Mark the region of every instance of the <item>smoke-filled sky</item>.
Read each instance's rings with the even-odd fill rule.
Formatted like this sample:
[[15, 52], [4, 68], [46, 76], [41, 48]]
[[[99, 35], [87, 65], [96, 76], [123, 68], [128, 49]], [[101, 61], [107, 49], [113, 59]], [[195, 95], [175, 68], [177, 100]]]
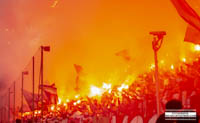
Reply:
[[[14, 81], [25, 67], [30, 62], [33, 55], [38, 51], [39, 47], [43, 44], [51, 46], [51, 52], [45, 54], [45, 66], [45, 80], [51, 83], [55, 82], [60, 95], [66, 95], [72, 92], [75, 86], [76, 73], [73, 64], [78, 64], [83, 67], [84, 81], [80, 86], [86, 88], [89, 84], [100, 85], [103, 81], [120, 84], [121, 80], [125, 80], [127, 75], [135, 76], [137, 74], [148, 70], [150, 65], [154, 62], [153, 57], [153, 52], [151, 44], [153, 37], [148, 33], [151, 31], [163, 30], [167, 32], [162, 47], [159, 52], [159, 59], [165, 60], [168, 65], [176, 63], [182, 57], [187, 57], [190, 44], [183, 41], [187, 24], [178, 14], [175, 9], [170, 0], [83, 0], [0, 0], [0, 87], [1, 90]], [[124, 49], [128, 50], [131, 57], [131, 61], [127, 62], [121, 58], [116, 56], [115, 53]], [[198, 11], [198, 6], [200, 2], [189, 0], [190, 4]]]

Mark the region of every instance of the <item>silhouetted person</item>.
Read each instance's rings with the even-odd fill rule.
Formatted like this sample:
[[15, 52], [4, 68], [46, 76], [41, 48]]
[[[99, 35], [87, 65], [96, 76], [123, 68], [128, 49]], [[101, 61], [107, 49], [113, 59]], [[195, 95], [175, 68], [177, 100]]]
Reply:
[[[182, 109], [182, 105], [181, 101], [177, 100], [171, 100], [167, 102], [165, 108], [168, 109]], [[160, 115], [156, 122], [157, 123], [177, 123], [177, 121], [173, 120], [166, 120], [165, 117], [165, 113], [164, 113]]]
[[21, 123], [21, 120], [20, 119], [16, 119], [16, 123]]

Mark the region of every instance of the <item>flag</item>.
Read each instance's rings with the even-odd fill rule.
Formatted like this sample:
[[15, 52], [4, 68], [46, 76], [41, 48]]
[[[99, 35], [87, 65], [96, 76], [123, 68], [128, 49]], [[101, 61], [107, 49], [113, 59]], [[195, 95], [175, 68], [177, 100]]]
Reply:
[[196, 44], [200, 44], [200, 31], [199, 31], [190, 25], [188, 25], [186, 31], [184, 41], [192, 42], [192, 43]]
[[47, 101], [48, 104], [56, 104], [58, 99], [58, 98], [57, 94], [53, 94], [49, 92], [44, 90], [44, 92], [48, 100]]
[[120, 56], [121, 57], [127, 61], [130, 61], [131, 59], [130, 55], [129, 54], [128, 50], [125, 49], [120, 51], [114, 54], [117, 56]]
[[186, 1], [187, 0], [171, 0], [177, 10], [179, 14], [184, 20], [195, 28], [200, 31], [200, 18], [198, 14], [192, 9]]
[[[57, 88], [55, 87], [55, 83], [51, 84], [53, 85], [43, 85], [43, 89], [43, 90], [48, 92], [52, 94], [57, 94]], [[40, 85], [40, 90], [42, 86], [42, 85]]]
[[[33, 95], [32, 93], [25, 90], [23, 90], [23, 92], [25, 99], [26, 100], [28, 105], [31, 111], [32, 109], [33, 111]], [[35, 95], [34, 104], [36, 108], [36, 106], [38, 101], [37, 94], [34, 94]]]
[[80, 74], [81, 73], [83, 69], [81, 65], [74, 64], [74, 68], [75, 68], [77, 74]]
[[[49, 104], [56, 104], [58, 96], [57, 95], [57, 88], [55, 87], [55, 83], [54, 83], [50, 85], [43, 85], [44, 97], [45, 102]], [[40, 84], [40, 90], [42, 86]]]
[[171, 0], [171, 1], [175, 7], [180, 16], [189, 24], [187, 28], [184, 41], [186, 41], [191, 42], [196, 44], [200, 44], [200, 18], [199, 16], [193, 9], [186, 1], [187, 0]]

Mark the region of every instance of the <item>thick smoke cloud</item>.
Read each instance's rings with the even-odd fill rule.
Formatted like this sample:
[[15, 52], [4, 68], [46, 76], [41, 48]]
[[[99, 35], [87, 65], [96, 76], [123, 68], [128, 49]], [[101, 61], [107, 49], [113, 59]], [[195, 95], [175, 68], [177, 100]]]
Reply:
[[[169, 0], [153, 0], [137, 1], [125, 0], [122, 2], [114, 0], [109, 1], [105, 0], [100, 1], [90, 0], [58, 0], [56, 6], [52, 6], [56, 0], [0, 0], [0, 73], [0, 83], [1, 87], [8, 85], [14, 81], [19, 76], [21, 72], [30, 61], [32, 56], [35, 54], [41, 44], [47, 44], [51, 46], [51, 53], [45, 53], [45, 81], [55, 82], [60, 95], [68, 95], [65, 90], [74, 91], [76, 74], [72, 64], [79, 64], [83, 67], [86, 74], [83, 81], [86, 87], [92, 84], [98, 84], [105, 81], [117, 84], [129, 74], [137, 74], [148, 70], [153, 61], [153, 53], [151, 45], [152, 38], [149, 34], [149, 31], [165, 30], [168, 33], [164, 40], [163, 46], [159, 52], [159, 60], [165, 60], [168, 66], [178, 61], [180, 57], [188, 56], [188, 44], [183, 42], [186, 24], [179, 16]], [[130, 52], [131, 62], [125, 62], [114, 54], [126, 48]]]

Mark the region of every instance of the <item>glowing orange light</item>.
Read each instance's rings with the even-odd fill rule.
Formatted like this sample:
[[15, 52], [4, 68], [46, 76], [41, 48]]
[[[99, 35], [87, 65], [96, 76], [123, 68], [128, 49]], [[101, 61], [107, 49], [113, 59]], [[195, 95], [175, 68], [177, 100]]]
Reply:
[[111, 84], [103, 83], [103, 88], [107, 90], [111, 88]]
[[108, 93], [112, 93], [110, 92], [113, 90], [109, 89]]
[[124, 88], [127, 89], [130, 87], [128, 85], [124, 85]]
[[185, 62], [186, 62], [186, 58], [182, 58], [182, 61]]
[[58, 98], [58, 103], [56, 104], [60, 105], [62, 101], [61, 98]]
[[118, 87], [118, 91], [122, 91], [122, 90], [121, 86], [119, 89]]
[[79, 95], [76, 95], [75, 97], [76, 99], [79, 98]]
[[200, 45], [195, 45], [194, 47], [195, 51], [200, 51]]
[[91, 86], [90, 91], [90, 96], [94, 96], [101, 95], [103, 93], [101, 89], [95, 86]]
[[68, 99], [66, 99], [67, 104], [70, 100]]
[[39, 112], [35, 111], [35, 115], [36, 114]]
[[29, 115], [32, 113], [30, 112], [24, 112], [23, 116], [24, 114], [24, 116]]
[[58, 112], [60, 109], [60, 107], [57, 107]]
[[[160, 63], [163, 64], [164, 64], [164, 60], [161, 60]], [[154, 66], [155, 68], [155, 65]]]
[[53, 112], [55, 108], [54, 104], [52, 107], [51, 105], [51, 109]]
[[151, 64], [150, 69], [154, 69], [155, 68], [155, 64]]
[[77, 105], [77, 103], [75, 102], [72, 104]]
[[62, 105], [66, 106], [68, 104], [65, 103]]
[[78, 100], [77, 103], [78, 104], [82, 101]]
[[169, 67], [173, 70], [174, 69], [174, 65], [172, 65]]
[[130, 87], [128, 85], [124, 84], [122, 84], [118, 89], [118, 91], [122, 91], [124, 89], [128, 89]]

